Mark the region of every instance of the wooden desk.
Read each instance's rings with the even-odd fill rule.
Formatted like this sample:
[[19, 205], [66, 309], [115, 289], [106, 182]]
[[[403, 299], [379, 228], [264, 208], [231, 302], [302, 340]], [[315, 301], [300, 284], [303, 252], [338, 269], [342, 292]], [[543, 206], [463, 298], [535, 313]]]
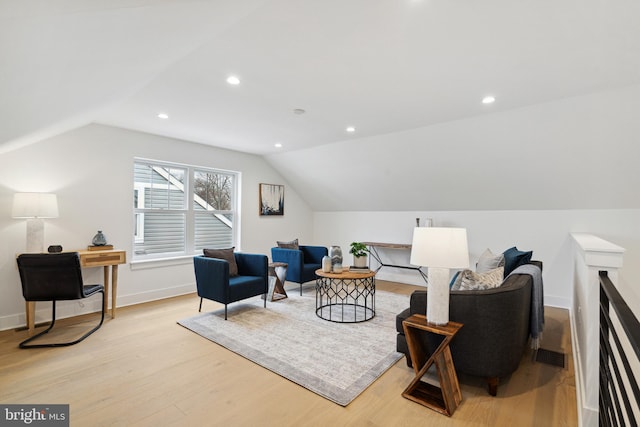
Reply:
[[412, 244], [385, 243], [381, 242], [361, 242], [369, 248], [368, 250], [371, 255], [379, 264], [378, 268], [374, 271], [379, 271], [383, 267], [389, 267], [413, 270], [417, 271], [428, 284], [428, 279], [426, 273], [423, 272], [420, 266], [387, 264], [382, 259], [376, 248], [403, 250], [411, 250]]
[[[462, 396], [449, 345], [455, 335], [463, 325], [459, 323], [450, 321], [445, 325], [433, 325], [428, 323], [424, 315], [414, 314], [402, 322], [415, 374], [415, 378], [402, 394], [402, 396], [450, 417], [462, 401]], [[429, 333], [433, 333], [444, 336], [443, 341], [427, 360], [428, 351], [422, 335], [423, 331]], [[440, 387], [424, 382], [421, 379], [433, 363], [435, 363], [439, 379]]]
[[[122, 250], [83, 250], [77, 251], [79, 254], [81, 267], [85, 268], [96, 267], [103, 267], [104, 281], [104, 311], [108, 312], [109, 287], [111, 287], [111, 296], [112, 300], [111, 317], [115, 319], [118, 273], [118, 265], [126, 263], [126, 251]], [[26, 301], [26, 318], [29, 335], [33, 335], [35, 324], [35, 301]], [[111, 267], [111, 281], [109, 281], [109, 267]]]

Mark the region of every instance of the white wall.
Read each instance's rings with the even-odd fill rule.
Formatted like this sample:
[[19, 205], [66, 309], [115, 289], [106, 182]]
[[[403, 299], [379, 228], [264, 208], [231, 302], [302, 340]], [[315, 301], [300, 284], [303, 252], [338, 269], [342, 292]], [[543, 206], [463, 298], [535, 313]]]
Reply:
[[[127, 250], [129, 262], [132, 254], [132, 186], [134, 157], [140, 157], [238, 171], [242, 172], [241, 251], [269, 254], [276, 240], [286, 240], [298, 237], [304, 242], [313, 243], [312, 214], [305, 202], [280, 175], [259, 156], [252, 155], [105, 126], [90, 125], [0, 156], [0, 314], [0, 330], [24, 325], [24, 305], [15, 258], [16, 254], [24, 251], [26, 246], [26, 221], [11, 218], [12, 197], [15, 192], [36, 191], [54, 192], [58, 196], [59, 218], [45, 221], [45, 248], [51, 244], [60, 244], [66, 249], [84, 249], [98, 230], [102, 230], [115, 247]], [[120, 266], [119, 273], [118, 305], [126, 305], [194, 291], [193, 267], [189, 259], [182, 264], [157, 268], [131, 269], [130, 265]], [[258, 215], [258, 183], [285, 184], [285, 216], [262, 217]], [[100, 268], [85, 270], [85, 280], [101, 284], [102, 276]], [[38, 304], [37, 321], [50, 318], [50, 304]], [[61, 315], [81, 312], [79, 303], [61, 304]]]
[[[640, 301], [632, 284], [637, 283], [640, 276], [640, 209], [627, 209], [621, 210], [458, 211], [356, 212], [315, 212], [314, 217], [314, 240], [326, 245], [341, 245], [345, 258], [344, 265], [352, 265], [352, 259], [348, 252], [350, 241], [374, 241], [398, 243], [411, 243], [415, 219], [419, 217], [423, 225], [426, 218], [433, 218], [435, 226], [454, 226], [467, 228], [471, 265], [487, 247], [496, 253], [515, 245], [521, 250], [533, 250], [533, 258], [543, 261], [545, 304], [570, 309], [573, 297], [573, 248], [569, 232], [588, 231], [625, 248], [624, 267], [620, 272], [623, 296], [640, 308]], [[424, 286], [424, 281], [416, 272], [389, 268], [383, 268], [379, 273], [379, 279], [392, 280]], [[409, 264], [409, 251], [387, 250], [386, 254], [399, 265]]]
[[640, 124], [636, 112], [640, 110], [640, 85], [612, 91], [577, 97], [414, 129], [366, 138], [357, 138], [357, 133], [349, 140], [308, 149], [271, 155], [267, 158], [307, 200], [314, 211], [415, 211], [582, 209], [640, 209], [638, 193], [640, 174], [636, 159], [640, 158]]

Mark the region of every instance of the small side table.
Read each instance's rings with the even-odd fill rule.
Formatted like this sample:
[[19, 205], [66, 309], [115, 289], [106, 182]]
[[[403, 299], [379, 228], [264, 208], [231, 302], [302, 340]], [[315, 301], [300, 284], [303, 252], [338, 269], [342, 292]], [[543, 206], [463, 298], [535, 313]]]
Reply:
[[288, 263], [278, 262], [274, 262], [269, 264], [269, 287], [267, 295], [270, 296], [270, 301], [277, 301], [288, 297], [284, 288], [284, 284], [288, 267]]
[[[445, 415], [451, 416], [462, 401], [462, 396], [449, 345], [451, 340], [463, 325], [456, 322], [448, 322], [448, 324], [439, 326], [428, 323], [424, 315], [414, 314], [402, 322], [415, 373], [415, 378], [402, 394], [402, 396]], [[423, 338], [424, 332], [433, 333], [444, 336], [443, 341], [427, 360], [428, 348]], [[440, 388], [421, 380], [424, 375], [434, 362], [439, 378]]]

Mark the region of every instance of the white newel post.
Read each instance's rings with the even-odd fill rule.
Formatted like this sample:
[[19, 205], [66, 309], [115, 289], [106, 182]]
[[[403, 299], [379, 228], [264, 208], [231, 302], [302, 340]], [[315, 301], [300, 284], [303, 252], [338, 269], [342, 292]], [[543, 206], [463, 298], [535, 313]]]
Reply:
[[599, 271], [607, 271], [609, 277], [615, 285], [618, 281], [618, 272], [623, 264], [623, 254], [625, 249], [591, 234], [585, 233], [570, 233], [575, 243], [573, 291], [572, 324], [574, 328], [572, 335], [576, 366], [578, 409], [579, 422], [581, 426], [598, 426], [599, 368]]

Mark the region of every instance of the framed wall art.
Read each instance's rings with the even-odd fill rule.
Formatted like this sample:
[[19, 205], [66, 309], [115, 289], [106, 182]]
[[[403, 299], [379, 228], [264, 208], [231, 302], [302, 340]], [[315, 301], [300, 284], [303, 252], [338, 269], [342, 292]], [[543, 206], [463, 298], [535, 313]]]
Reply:
[[284, 215], [284, 185], [271, 184], [259, 183], [260, 207], [260, 216]]

